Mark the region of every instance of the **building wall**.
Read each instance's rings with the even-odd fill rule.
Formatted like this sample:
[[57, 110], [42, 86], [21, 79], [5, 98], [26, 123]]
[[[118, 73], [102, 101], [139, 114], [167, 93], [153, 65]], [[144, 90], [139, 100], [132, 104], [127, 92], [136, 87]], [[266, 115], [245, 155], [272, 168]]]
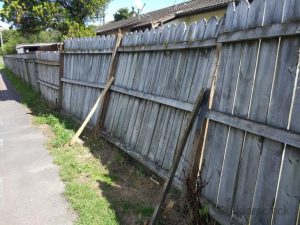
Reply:
[[20, 54], [24, 53], [24, 48], [16, 48], [17, 53]]
[[204, 13], [202, 13], [190, 16], [186, 16], [184, 17], [178, 18], [169, 22], [165, 23], [165, 25], [174, 24], [181, 24], [179, 23], [184, 22], [188, 25], [194, 22], [195, 21], [199, 21], [201, 19], [205, 18], [207, 20], [213, 16], [215, 16], [219, 19], [226, 14], [226, 9], [222, 9], [220, 10], [212, 11]]

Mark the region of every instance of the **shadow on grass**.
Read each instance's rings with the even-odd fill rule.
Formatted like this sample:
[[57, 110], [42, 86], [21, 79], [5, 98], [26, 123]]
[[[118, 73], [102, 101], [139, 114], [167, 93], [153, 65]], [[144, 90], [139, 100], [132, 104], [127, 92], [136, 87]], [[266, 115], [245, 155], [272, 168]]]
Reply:
[[[161, 189], [158, 178], [144, 167], [133, 159], [100, 137], [93, 139], [88, 130], [81, 136], [85, 143], [83, 148], [79, 146], [71, 147], [66, 146], [66, 145], [77, 129], [78, 125], [73, 119], [62, 114], [58, 111], [52, 110], [41, 97], [39, 93], [27, 86], [27, 84], [15, 76], [8, 69], [0, 69], [1, 74], [6, 74], [8, 78], [22, 97], [21, 102], [27, 106], [40, 124], [46, 124], [50, 126], [55, 136], [51, 143], [50, 151], [54, 156], [54, 160], [60, 167], [61, 176], [66, 184], [66, 194], [73, 207], [79, 214], [79, 220], [78, 224], [86, 225], [101, 224], [126, 224], [130, 225], [137, 224], [144, 224], [145, 220], [151, 217], [155, 206], [158, 201]], [[164, 215], [165, 218], [160, 220], [160, 224], [188, 224], [187, 219], [178, 212], [178, 208], [174, 207], [172, 210]], [[170, 195], [168, 199], [178, 199], [178, 193], [173, 191]]]

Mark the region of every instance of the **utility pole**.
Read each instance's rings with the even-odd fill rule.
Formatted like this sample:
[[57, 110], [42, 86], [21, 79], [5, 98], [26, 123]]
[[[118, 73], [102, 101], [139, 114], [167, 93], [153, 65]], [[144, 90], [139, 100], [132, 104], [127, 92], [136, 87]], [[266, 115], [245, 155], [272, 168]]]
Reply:
[[2, 55], [4, 55], [4, 51], [3, 42], [2, 27], [1, 25], [0, 28], [0, 33], [1, 45]]

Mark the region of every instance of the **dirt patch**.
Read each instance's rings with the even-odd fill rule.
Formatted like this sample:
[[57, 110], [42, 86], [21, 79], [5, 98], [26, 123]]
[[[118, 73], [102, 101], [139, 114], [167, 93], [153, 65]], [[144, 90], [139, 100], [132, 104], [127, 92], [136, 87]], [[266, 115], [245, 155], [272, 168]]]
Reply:
[[[95, 141], [85, 140], [85, 144], [91, 151], [93, 157], [97, 158], [102, 166], [106, 167], [109, 172], [108, 176], [113, 178], [114, 185], [109, 185], [106, 183], [98, 181], [98, 185], [101, 190], [102, 195], [109, 201], [112, 207], [116, 212], [122, 224], [144, 224], [145, 220], [151, 216], [157, 203], [158, 203], [162, 187], [162, 182], [157, 176], [148, 170], [133, 159], [114, 146], [102, 139]], [[179, 194], [176, 190], [172, 190], [168, 197], [167, 203], [171, 203], [160, 219], [159, 224], [182, 225], [186, 225], [190, 224], [188, 213], [179, 211], [180, 201]], [[81, 157], [80, 160], [84, 160], [89, 159], [89, 155], [85, 157]]]

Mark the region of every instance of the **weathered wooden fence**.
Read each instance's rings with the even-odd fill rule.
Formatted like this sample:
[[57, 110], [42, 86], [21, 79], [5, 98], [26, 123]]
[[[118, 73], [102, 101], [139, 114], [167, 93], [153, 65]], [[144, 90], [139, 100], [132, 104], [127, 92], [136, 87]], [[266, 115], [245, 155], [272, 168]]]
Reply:
[[[196, 98], [202, 88], [211, 88], [210, 108], [206, 114], [207, 120], [203, 143], [199, 142], [201, 130], [196, 121], [190, 135], [176, 175], [175, 183], [180, 186], [194, 163], [200, 161], [199, 152], [201, 152], [201, 170], [202, 178], [207, 184], [203, 189], [202, 198], [209, 206], [212, 216], [222, 224], [289, 224], [298, 225], [300, 218], [300, 108], [299, 69], [300, 28], [300, 0], [254, 0], [251, 4], [243, 0], [237, 5], [229, 4], [225, 19], [212, 18], [207, 22], [202, 20], [187, 27], [183, 24], [167, 26], [162, 29], [126, 34], [119, 47], [115, 36], [66, 40], [64, 47], [63, 79], [59, 79], [58, 64], [42, 65], [53, 68], [49, 74], [39, 63], [39, 83], [48, 87], [43, 95], [61, 99], [61, 106], [64, 111], [80, 120], [84, 119], [110, 77], [115, 75], [115, 80], [106, 99], [103, 109], [99, 108], [90, 123], [91, 127], [100, 125], [102, 136], [164, 178], [174, 158], [174, 152]], [[11, 56], [5, 58], [6, 65], [26, 80], [19, 61], [12, 60]], [[59, 87], [59, 95], [48, 92]], [[44, 57], [41, 61], [57, 60]], [[116, 57], [111, 57], [116, 49]]]
[[21, 54], [19, 55], [8, 55], [4, 57], [4, 61], [5, 65], [17, 75], [31, 86], [38, 90], [37, 77], [38, 76], [37, 69], [35, 61], [35, 54]]
[[[102, 134], [125, 151], [164, 177], [166, 171], [170, 168], [178, 140], [193, 104], [202, 88], [210, 88], [212, 81], [211, 70], [215, 55], [216, 37], [218, 33], [218, 22], [216, 18], [212, 18], [207, 24], [204, 20], [197, 24], [195, 23], [187, 29], [184, 23], [178, 27], [174, 25], [162, 30], [154, 30], [126, 35], [118, 49], [118, 62], [114, 76], [116, 77], [114, 84], [111, 88], [111, 93], [105, 118], [102, 128]], [[63, 110], [81, 119], [85, 118], [108, 78], [108, 72], [114, 45], [116, 41], [115, 37], [101, 37], [94, 39], [69, 40], [65, 42], [65, 58], [63, 94]], [[194, 127], [186, 146], [186, 150], [177, 174], [177, 180], [183, 181], [185, 168], [189, 168], [193, 158], [195, 149], [192, 148], [196, 127]], [[94, 125], [99, 118], [98, 111], [90, 124]]]
[[[80, 120], [84, 120], [96, 101], [107, 81], [108, 73], [108, 69], [110, 64], [112, 49], [115, 43], [115, 36], [111, 37], [88, 38], [80, 39], [73, 39], [65, 41], [64, 49], [64, 76], [62, 80], [63, 82], [63, 98], [62, 107], [64, 111]], [[96, 125], [100, 112], [99, 107], [91, 120], [90, 125]]]
[[61, 100], [59, 95], [60, 85], [60, 52], [37, 52], [36, 55], [36, 61], [38, 73], [38, 78], [37, 82], [39, 83], [40, 91], [43, 97], [52, 105], [58, 108]]
[[54, 107], [59, 107], [61, 102], [60, 89], [60, 52], [39, 52], [27, 54], [8, 55], [4, 57], [4, 61], [5, 65], [23, 80], [31, 86], [40, 91], [42, 96]]
[[299, 87], [300, 9], [300, 1], [284, 0], [268, 0], [264, 1], [254, 0], [251, 5], [245, 1], [241, 1], [236, 8], [234, 3], [228, 6], [224, 27], [218, 38], [218, 42], [222, 44], [222, 52], [217, 77], [215, 92], [212, 103], [212, 110], [208, 113], [209, 123], [206, 142], [202, 177], [207, 183], [203, 191], [203, 196], [224, 213], [225, 217], [221, 220], [223, 224], [299, 224], [300, 180], [300, 91]]

